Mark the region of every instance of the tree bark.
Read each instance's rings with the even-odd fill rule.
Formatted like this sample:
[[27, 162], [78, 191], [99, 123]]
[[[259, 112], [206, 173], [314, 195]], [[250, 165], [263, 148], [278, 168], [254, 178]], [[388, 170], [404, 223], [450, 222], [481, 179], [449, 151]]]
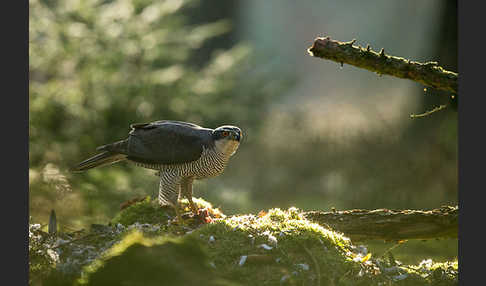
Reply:
[[343, 233], [354, 241], [362, 241], [376, 239], [391, 241], [395, 241], [415, 239], [452, 238], [458, 238], [458, 207], [444, 206], [440, 208], [427, 211], [419, 210], [390, 210], [386, 209], [368, 210], [363, 210], [359, 209], [353, 210], [328, 212], [316, 211], [305, 212], [304, 215], [309, 220], [324, 226], [328, 226], [335, 230]]

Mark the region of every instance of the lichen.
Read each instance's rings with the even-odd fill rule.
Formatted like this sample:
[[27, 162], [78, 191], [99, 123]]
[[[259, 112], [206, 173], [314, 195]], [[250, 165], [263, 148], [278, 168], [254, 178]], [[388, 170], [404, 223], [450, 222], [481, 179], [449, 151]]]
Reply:
[[49, 274], [55, 265], [59, 258], [57, 253], [50, 248], [50, 245], [53, 239], [46, 233], [41, 231], [41, 225], [34, 223], [29, 223], [29, 248], [28, 246], [29, 254], [29, 285], [38, 284], [39, 281], [41, 281], [44, 275]]
[[458, 261], [434, 262], [430, 258], [422, 261], [419, 265], [407, 265], [401, 268], [419, 281], [424, 280], [431, 285], [458, 285]]

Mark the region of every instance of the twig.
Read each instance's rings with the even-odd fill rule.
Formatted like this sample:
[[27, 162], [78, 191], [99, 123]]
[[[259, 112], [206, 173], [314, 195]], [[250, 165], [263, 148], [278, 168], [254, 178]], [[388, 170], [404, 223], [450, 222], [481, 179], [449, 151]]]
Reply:
[[72, 243], [86, 238], [91, 236], [95, 236], [97, 234], [93, 233], [89, 233], [85, 235], [77, 238], [74, 238], [65, 243], [57, 245], [58, 246], [53, 246], [52, 249], [55, 249]]
[[446, 105], [439, 105], [441, 106], [436, 107], [433, 109], [420, 114], [411, 114], [410, 116], [412, 119], [415, 118], [425, 117], [430, 115], [435, 112], [439, 111], [446, 108], [448, 106]]
[[316, 38], [313, 44], [308, 50], [309, 54], [313, 56], [334, 61], [342, 65], [344, 63], [375, 72], [381, 75], [383, 74], [413, 80], [424, 85], [447, 91], [452, 92], [457, 94], [458, 86], [458, 74], [444, 69], [435, 62], [419, 63], [404, 58], [386, 55], [383, 47], [379, 53], [373, 51], [368, 44], [366, 48], [352, 45], [357, 41], [355, 40], [348, 42], [340, 42], [327, 38]]
[[390, 254], [392, 257], [393, 262], [396, 260], [394, 259], [392, 253], [391, 255], [391, 250], [392, 250], [405, 243], [401, 241], [399, 241], [397, 242], [392, 246], [385, 251], [380, 257], [381, 258], [382, 258], [386, 255], [390, 253]]

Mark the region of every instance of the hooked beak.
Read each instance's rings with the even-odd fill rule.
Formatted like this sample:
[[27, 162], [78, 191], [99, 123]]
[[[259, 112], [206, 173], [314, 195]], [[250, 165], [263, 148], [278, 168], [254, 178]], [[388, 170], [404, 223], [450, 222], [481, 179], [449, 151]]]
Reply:
[[242, 136], [241, 133], [242, 132], [234, 132], [233, 135], [235, 136], [233, 136], [235, 140], [239, 142], [240, 141]]

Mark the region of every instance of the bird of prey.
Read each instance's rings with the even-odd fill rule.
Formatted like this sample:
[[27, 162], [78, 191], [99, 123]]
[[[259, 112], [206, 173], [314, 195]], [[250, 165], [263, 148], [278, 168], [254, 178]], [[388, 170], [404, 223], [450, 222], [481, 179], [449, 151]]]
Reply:
[[192, 185], [194, 180], [217, 176], [223, 172], [231, 156], [236, 152], [242, 137], [241, 129], [231, 125], [224, 125], [215, 129], [205, 128], [192, 123], [168, 120], [162, 120], [149, 123], [130, 124], [131, 129], [126, 139], [98, 147], [97, 149], [100, 153], [83, 161], [73, 168], [72, 172], [80, 172], [93, 168], [107, 165], [122, 161], [128, 161], [142, 167], [157, 170], [160, 177], [158, 200], [160, 205], [169, 205], [175, 208], [178, 221], [182, 221], [178, 208], [178, 198], [186, 197], [194, 214], [198, 214], [198, 210], [192, 200]]

